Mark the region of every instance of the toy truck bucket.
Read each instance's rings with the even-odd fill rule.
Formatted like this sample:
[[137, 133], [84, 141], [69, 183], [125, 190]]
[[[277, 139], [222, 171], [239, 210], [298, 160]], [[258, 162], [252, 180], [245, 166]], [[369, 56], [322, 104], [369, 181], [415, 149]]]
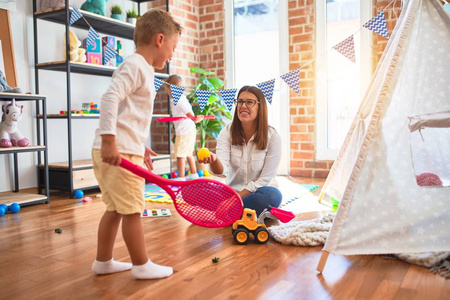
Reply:
[[287, 211], [277, 208], [271, 207], [270, 209], [270, 213], [276, 217], [280, 221], [284, 223], [286, 223], [292, 220], [296, 216], [291, 212]]

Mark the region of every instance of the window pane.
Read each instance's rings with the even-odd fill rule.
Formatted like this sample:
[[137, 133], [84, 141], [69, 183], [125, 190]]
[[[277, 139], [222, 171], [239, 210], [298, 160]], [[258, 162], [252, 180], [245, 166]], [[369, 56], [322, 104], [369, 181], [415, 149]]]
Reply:
[[361, 97], [360, 48], [360, 35], [357, 33], [360, 29], [360, 0], [327, 0], [326, 11], [327, 26], [326, 30], [327, 42], [327, 49], [331, 49], [334, 46], [352, 35], [354, 38], [356, 63], [353, 63], [348, 59], [337, 51], [333, 50], [327, 53], [327, 86], [328, 90], [327, 109], [327, 146], [331, 149], [338, 149], [340, 148], [357, 111]]

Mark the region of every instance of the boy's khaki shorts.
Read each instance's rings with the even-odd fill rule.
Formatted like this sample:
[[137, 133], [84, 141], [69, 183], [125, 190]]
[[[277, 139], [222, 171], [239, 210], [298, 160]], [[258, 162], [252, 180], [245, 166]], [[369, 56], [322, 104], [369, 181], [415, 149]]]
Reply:
[[[102, 198], [106, 205], [106, 211], [115, 211], [118, 213], [126, 215], [129, 214], [141, 213], [144, 209], [144, 196], [145, 180], [119, 166], [115, 166], [102, 162], [101, 153], [98, 149], [92, 149], [93, 165], [93, 169], [102, 193]], [[142, 156], [126, 154], [121, 154], [122, 157], [140, 166], [144, 165]]]
[[175, 141], [174, 152], [175, 157], [180, 157], [185, 158], [189, 156], [193, 156], [193, 153], [196, 140], [196, 130], [191, 131], [187, 133], [188, 134], [180, 135], [176, 135]]

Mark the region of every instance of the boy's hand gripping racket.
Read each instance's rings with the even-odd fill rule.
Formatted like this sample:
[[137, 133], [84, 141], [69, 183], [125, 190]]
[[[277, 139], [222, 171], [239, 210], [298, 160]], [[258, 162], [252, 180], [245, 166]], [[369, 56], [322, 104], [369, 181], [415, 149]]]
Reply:
[[120, 166], [137, 175], [144, 178], [148, 181], [156, 184], [165, 190], [172, 198], [176, 209], [185, 219], [199, 226], [215, 228], [228, 226], [232, 224], [241, 217], [243, 209], [243, 204], [239, 195], [230, 187], [218, 181], [203, 178], [189, 181], [176, 181], [163, 178], [123, 158], [122, 158]]
[[[166, 122], [177, 121], [185, 119], [195, 119], [195, 117], [183, 116], [185, 117], [170, 117], [160, 118], [156, 119], [156, 121], [161, 122]], [[215, 119], [215, 116], [213, 115], [204, 115], [204, 119], [208, 119], [211, 120]]]

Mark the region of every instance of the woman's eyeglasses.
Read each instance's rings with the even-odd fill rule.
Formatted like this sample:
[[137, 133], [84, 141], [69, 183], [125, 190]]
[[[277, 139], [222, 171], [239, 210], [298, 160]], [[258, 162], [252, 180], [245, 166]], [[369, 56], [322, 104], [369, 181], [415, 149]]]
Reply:
[[259, 101], [251, 99], [246, 100], [240, 99], [235, 99], [234, 101], [235, 105], [242, 106], [245, 104], [247, 107], [251, 107], [255, 106], [256, 103], [260, 103]]

